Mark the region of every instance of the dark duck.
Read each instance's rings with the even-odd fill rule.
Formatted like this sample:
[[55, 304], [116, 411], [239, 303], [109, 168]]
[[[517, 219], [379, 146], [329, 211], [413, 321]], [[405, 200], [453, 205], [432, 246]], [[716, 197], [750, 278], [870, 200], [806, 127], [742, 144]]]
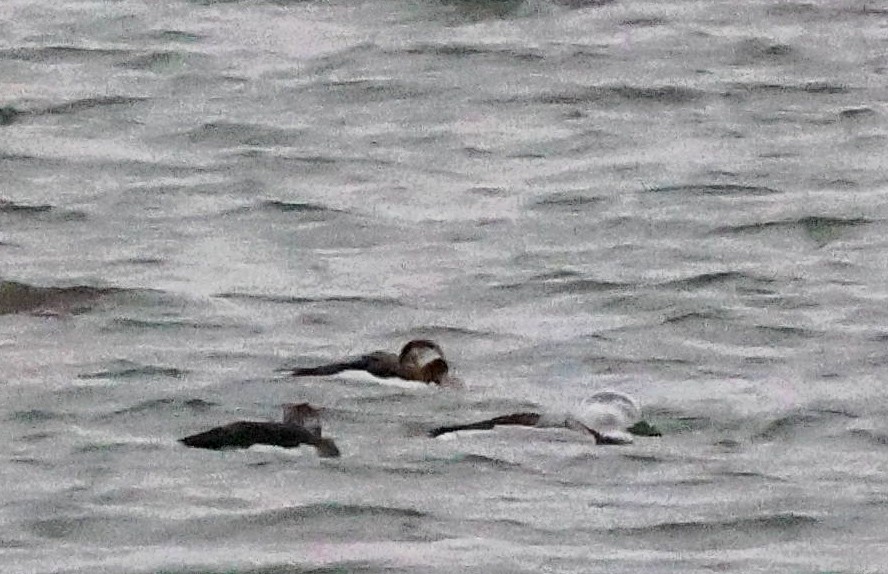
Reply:
[[475, 422], [438, 427], [429, 431], [429, 436], [436, 437], [460, 431], [475, 430], [491, 430], [499, 426], [521, 426], [543, 428], [566, 428], [592, 437], [596, 444], [607, 445], [627, 444], [632, 442], [632, 436], [662, 436], [658, 429], [641, 419], [641, 409], [635, 399], [622, 393], [611, 391], [597, 392], [577, 407], [579, 414], [564, 412], [543, 413], [533, 412], [522, 412], [503, 415]]
[[333, 375], [350, 370], [364, 371], [381, 378], [397, 378], [442, 386], [462, 386], [461, 381], [449, 374], [449, 366], [439, 345], [429, 340], [412, 340], [403, 346], [399, 354], [383, 351], [376, 351], [353, 358], [314, 367], [295, 368], [290, 372], [295, 377]]
[[335, 443], [331, 439], [322, 437], [319, 410], [306, 403], [283, 405], [283, 422], [238, 421], [203, 432], [180, 439], [183, 444], [190, 447], [207, 449], [246, 448], [256, 444], [261, 444], [292, 448], [305, 444], [315, 447], [320, 457], [339, 457], [340, 453]]

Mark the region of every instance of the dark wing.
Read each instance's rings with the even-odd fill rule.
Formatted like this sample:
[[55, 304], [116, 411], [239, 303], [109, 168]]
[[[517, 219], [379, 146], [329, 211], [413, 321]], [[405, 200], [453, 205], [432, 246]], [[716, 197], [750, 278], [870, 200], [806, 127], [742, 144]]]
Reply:
[[434, 437], [453, 432], [465, 430], [489, 430], [498, 425], [509, 425], [536, 426], [542, 416], [536, 413], [515, 413], [513, 414], [501, 416], [479, 422], [461, 425], [441, 427], [434, 429], [429, 432], [429, 436]]
[[318, 437], [305, 428], [281, 423], [240, 421], [183, 438], [179, 441], [190, 447], [210, 449], [235, 448], [247, 448], [255, 444], [264, 444], [285, 447], [295, 447], [301, 444], [315, 444], [319, 441]]
[[397, 355], [384, 352], [375, 352], [349, 361], [333, 363], [321, 366], [295, 369], [290, 373], [294, 376], [322, 376], [333, 375], [348, 370], [361, 370], [382, 378], [396, 377], [402, 375]]
[[346, 370], [366, 370], [367, 364], [366, 357], [362, 357], [352, 361], [327, 364], [315, 367], [299, 368], [293, 369], [290, 373], [294, 376], [325, 376], [337, 374]]

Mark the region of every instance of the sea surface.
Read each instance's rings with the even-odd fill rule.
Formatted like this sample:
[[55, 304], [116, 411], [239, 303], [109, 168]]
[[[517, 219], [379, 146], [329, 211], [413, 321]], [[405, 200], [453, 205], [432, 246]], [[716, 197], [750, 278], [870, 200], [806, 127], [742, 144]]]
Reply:
[[[888, 4], [883, 0], [303, 0], [1, 0], [0, 10], [0, 553], [2, 574], [99, 573], [749, 573], [888, 573]], [[595, 392], [609, 389], [633, 395], [664, 436], [605, 448], [571, 431], [518, 428], [429, 439], [428, 429], [520, 411], [569, 410]], [[176, 439], [234, 420], [278, 420], [281, 404], [305, 401], [324, 408], [324, 428], [344, 456], [320, 460], [312, 448], [204, 451], [185, 448]], [[357, 375], [295, 379], [281, 371], [380, 349], [395, 351], [411, 337], [438, 340], [466, 389], [439, 389]]]

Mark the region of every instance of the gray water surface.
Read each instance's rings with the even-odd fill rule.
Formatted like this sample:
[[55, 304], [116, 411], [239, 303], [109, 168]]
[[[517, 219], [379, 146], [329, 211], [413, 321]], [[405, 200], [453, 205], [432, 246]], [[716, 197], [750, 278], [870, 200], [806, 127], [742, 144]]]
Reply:
[[[7, 439], [0, 448], [0, 571], [16, 573], [579, 572], [888, 572], [888, 346], [888, 5], [883, 2], [442, 0], [220, 1], [6, 0], [0, 4], [0, 427]], [[520, 429], [429, 440], [427, 429], [518, 411], [568, 408], [601, 388], [633, 394], [665, 436], [607, 449], [569, 431]], [[350, 375], [294, 381], [277, 370], [400, 345], [415, 336], [438, 340], [467, 388], [463, 391], [390, 384]], [[325, 408], [325, 433], [336, 439], [344, 457], [321, 460], [308, 448], [212, 452], [186, 449], [176, 439], [232, 420], [276, 420], [281, 402], [308, 401]]]

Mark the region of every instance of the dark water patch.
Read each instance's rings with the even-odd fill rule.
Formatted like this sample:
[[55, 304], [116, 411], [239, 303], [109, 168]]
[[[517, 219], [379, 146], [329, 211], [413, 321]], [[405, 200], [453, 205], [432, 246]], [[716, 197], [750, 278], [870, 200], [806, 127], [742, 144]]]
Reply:
[[345, 212], [341, 210], [332, 208], [319, 204], [307, 202], [295, 202], [276, 200], [264, 200], [255, 204], [238, 207], [224, 212], [223, 215], [235, 215], [254, 212], [261, 212], [285, 214], [298, 216], [301, 221], [312, 222], [325, 221]]
[[206, 331], [217, 330], [223, 330], [227, 328], [225, 324], [182, 320], [149, 320], [119, 317], [111, 320], [109, 323], [101, 328], [101, 332], [127, 332], [135, 330], [202, 330]]
[[630, 288], [633, 284], [591, 279], [580, 279], [570, 278], [566, 279], [540, 278], [531, 278], [524, 282], [504, 284], [496, 284], [490, 287], [498, 291], [541, 291], [548, 294], [585, 294], [624, 290]]
[[718, 472], [718, 475], [726, 477], [732, 480], [735, 479], [740, 479], [760, 482], [777, 483], [788, 483], [792, 481], [778, 476], [760, 473], [753, 471], [731, 471], [726, 471]]
[[779, 340], [794, 339], [810, 339], [819, 336], [820, 332], [809, 329], [784, 325], [773, 326], [767, 325], [755, 325], [755, 330], [766, 335], [775, 335]]
[[521, 464], [494, 457], [490, 457], [477, 454], [460, 454], [448, 460], [446, 464], [467, 465], [475, 469], [482, 468], [491, 468], [499, 470], [511, 470], [521, 468]]
[[848, 108], [841, 111], [837, 114], [840, 120], [862, 120], [874, 118], [877, 114], [873, 109], [866, 107], [861, 107], [857, 108]]
[[848, 432], [851, 436], [862, 439], [873, 445], [880, 447], [888, 447], [888, 431], [871, 429], [853, 429]]
[[[587, 356], [582, 359], [581, 363], [597, 374], [633, 373], [640, 372], [648, 372], [652, 369], [659, 371], [669, 370], [669, 369], [682, 371], [692, 363], [684, 359], [657, 357], [633, 358], [601, 355], [598, 356]], [[594, 337], [606, 340], [602, 337]]]
[[258, 166], [268, 169], [286, 169], [300, 167], [307, 170], [312, 169], [319, 171], [327, 171], [332, 167], [340, 163], [351, 163], [372, 165], [378, 167], [391, 164], [390, 162], [372, 158], [354, 157], [350, 158], [315, 154], [289, 155], [282, 154], [275, 150], [266, 149], [262, 146], [246, 149], [242, 149], [233, 153], [233, 157], [250, 159]]
[[57, 115], [64, 114], [72, 114], [96, 108], [110, 106], [129, 106], [146, 101], [148, 98], [117, 95], [109, 96], [98, 96], [74, 100], [45, 108], [41, 111], [32, 112], [36, 115], [43, 114]]
[[[242, 195], [254, 197], [264, 191], [264, 183], [258, 180], [249, 178], [226, 179], [222, 181], [184, 183], [142, 183], [128, 187], [127, 192], [135, 193], [153, 196], [184, 194], [212, 197]], [[205, 170], [196, 170], [197, 173], [203, 175], [209, 172]]]
[[61, 209], [48, 204], [22, 204], [0, 198], [0, 216], [8, 216], [23, 219], [47, 221], [57, 221], [61, 222], [72, 221], [82, 221], [87, 219], [87, 215], [82, 211]]
[[272, 510], [235, 518], [232, 522], [236, 523], [239, 527], [260, 528], [290, 525], [299, 525], [318, 518], [333, 518], [346, 521], [366, 519], [377, 520], [417, 519], [430, 518], [429, 514], [410, 508], [353, 504], [340, 504], [331, 502], [298, 506], [294, 506]]
[[113, 411], [112, 415], [126, 415], [158, 412], [177, 411], [187, 410], [196, 413], [206, 412], [217, 406], [218, 403], [197, 398], [192, 398], [188, 399], [165, 397], [166, 398], [155, 399], [142, 401], [134, 405]]
[[421, 466], [417, 467], [412, 467], [399, 465], [397, 466], [387, 466], [379, 469], [383, 474], [405, 477], [434, 476], [446, 474], [444, 470]]
[[656, 428], [660, 429], [663, 434], [668, 435], [691, 432], [698, 432], [711, 430], [716, 427], [716, 423], [712, 418], [695, 415], [687, 415], [668, 410], [652, 408], [645, 409], [647, 415], [654, 423]]
[[21, 549], [28, 548], [33, 546], [33, 544], [20, 540], [9, 538], [4, 537], [0, 537], [0, 548], [13, 549]]
[[40, 161], [49, 164], [57, 164], [58, 162], [52, 160], [48, 160], [31, 155], [8, 153], [0, 151], [0, 161], [9, 162], [36, 162]]
[[668, 316], [662, 320], [662, 324], [667, 325], [678, 325], [688, 323], [692, 324], [701, 323], [708, 323], [718, 321], [725, 321], [730, 319], [726, 312], [720, 311], [706, 310], [708, 311], [693, 311], [680, 313]]
[[150, 266], [160, 266], [165, 264], [166, 260], [158, 258], [142, 257], [135, 257], [122, 260], [119, 263], [131, 265]]
[[654, 17], [636, 17], [622, 20], [619, 24], [623, 26], [642, 28], [653, 27], [663, 25], [667, 22], [665, 19]]
[[218, 4], [227, 4], [240, 3], [245, 1], [243, 0], [186, 0], [187, 2], [203, 6], [210, 6]]
[[633, 453], [621, 453], [621, 457], [622, 459], [647, 465], [659, 464], [670, 461], [667, 457], [662, 457], [657, 455], [649, 454]]
[[129, 58], [117, 64], [118, 67], [134, 70], [147, 71], [158, 73], [179, 71], [193, 60], [195, 56], [186, 52], [174, 51], [157, 51]]
[[501, 187], [495, 187], [480, 186], [476, 187], [473, 187], [467, 190], [468, 193], [484, 197], [506, 197], [508, 194], [508, 189]]
[[764, 63], [782, 63], [790, 56], [795, 55], [795, 50], [787, 44], [773, 43], [763, 38], [753, 38], [740, 41], [733, 46], [734, 61], [738, 64]]
[[158, 377], [181, 378], [189, 372], [171, 367], [164, 367], [152, 365], [144, 365], [125, 360], [118, 360], [112, 362], [108, 369], [90, 373], [84, 373], [77, 375], [77, 379], [106, 379], [121, 380], [150, 377]]
[[76, 313], [84, 311], [101, 298], [126, 291], [118, 288], [104, 288], [88, 286], [56, 287], [40, 287], [13, 281], [0, 280], [0, 314], [60, 312], [69, 313]]
[[402, 53], [460, 58], [469, 58], [475, 56], [502, 56], [528, 62], [545, 60], [545, 55], [537, 51], [482, 45], [474, 45], [451, 43], [447, 44], [422, 44], [405, 49]]
[[27, 61], [52, 64], [70, 61], [80, 61], [93, 62], [98, 59], [119, 57], [129, 54], [129, 50], [113, 49], [85, 48], [73, 46], [46, 46], [42, 47], [24, 47], [0, 49], [0, 59]]
[[391, 574], [403, 572], [403, 569], [385, 566], [362, 561], [341, 561], [332, 563], [326, 566], [317, 567], [311, 566], [301, 566], [289, 562], [252, 567], [215, 569], [214, 567], [202, 567], [198, 568], [190, 567], [181, 570], [165, 568], [156, 574]]
[[40, 537], [54, 539], [62, 539], [67, 538], [79, 531], [90, 522], [95, 522], [99, 519], [79, 518], [60, 518], [43, 519], [33, 520], [29, 525], [29, 530]]
[[72, 415], [50, 410], [36, 408], [27, 410], [14, 411], [8, 419], [13, 422], [27, 423], [31, 424], [36, 423], [41, 423], [50, 421], [70, 419]]
[[227, 146], [252, 146], [265, 147], [290, 146], [296, 143], [302, 136], [302, 130], [286, 129], [260, 125], [226, 122], [211, 122], [184, 133], [185, 137], [192, 143], [204, 143]]
[[39, 432], [29, 433], [18, 437], [18, 441], [25, 443], [35, 443], [42, 442], [46, 440], [54, 439], [61, 433], [55, 432], [41, 431]]
[[864, 2], [862, 6], [850, 6], [846, 8], [841, 8], [837, 11], [857, 15], [879, 17], [888, 17], [888, 8], [883, 8]]
[[169, 42], [186, 43], [194, 43], [204, 39], [204, 35], [178, 30], [155, 30], [148, 34], [147, 37], [152, 39]]
[[818, 189], [834, 189], [839, 188], [852, 189], [857, 188], [861, 185], [857, 181], [844, 178], [827, 178], [823, 179], [819, 178], [814, 178], [811, 180], [819, 184]]
[[601, 7], [615, 2], [617, 0], [552, 0], [555, 4], [572, 9], [580, 9], [592, 7]]
[[771, 283], [771, 280], [755, 277], [742, 272], [734, 271], [719, 271], [703, 273], [686, 278], [671, 280], [656, 284], [657, 287], [662, 287], [680, 290], [689, 290], [709, 287], [712, 286], [750, 281], [756, 283]]
[[629, 528], [613, 528], [607, 532], [639, 542], [643, 540], [655, 548], [667, 547], [673, 551], [677, 548], [716, 549], [754, 547], [766, 543], [786, 542], [801, 540], [810, 535], [810, 530], [820, 524], [820, 520], [807, 515], [792, 513], [778, 513], [769, 515], [713, 521], [666, 522], [649, 526]]
[[768, 423], [761, 431], [753, 435], [753, 440], [768, 441], [787, 440], [799, 434], [812, 429], [822, 428], [831, 422], [838, 420], [851, 420], [856, 419], [857, 415], [846, 411], [835, 409], [817, 409], [815, 410], [797, 411], [777, 418]]
[[260, 203], [260, 207], [265, 210], [286, 213], [308, 213], [335, 212], [339, 211], [318, 204], [299, 202], [287, 202], [276, 200], [267, 200]]
[[580, 278], [582, 275], [578, 272], [568, 269], [558, 269], [534, 275], [529, 279], [532, 281], [546, 282], [547, 281], [554, 281], [568, 279]]
[[749, 82], [747, 83], [737, 82], [731, 83], [728, 87], [728, 91], [725, 95], [729, 97], [743, 94], [771, 96], [781, 94], [809, 94], [813, 95], [832, 94], [845, 94], [850, 93], [851, 89], [844, 85], [832, 84], [825, 82], [810, 82], [802, 84], [781, 84], [758, 82]]
[[518, 401], [501, 398], [491, 398], [482, 399], [473, 403], [473, 410], [489, 413], [487, 416], [495, 416], [504, 412], [538, 411], [543, 408], [537, 403], [526, 401]]
[[456, 25], [461, 21], [477, 21], [489, 19], [503, 19], [520, 15], [526, 0], [441, 0], [442, 5], [448, 7], [456, 12]]
[[410, 101], [417, 100], [422, 100], [430, 96], [438, 95], [440, 90], [419, 87], [390, 78], [383, 79], [356, 79], [325, 82], [322, 87], [325, 97], [340, 100], [346, 103], [365, 104], [406, 100]]
[[739, 440], [731, 438], [722, 438], [712, 442], [713, 446], [718, 447], [722, 452], [737, 453], [743, 449], [743, 443]]
[[15, 203], [11, 201], [0, 199], [0, 213], [29, 215], [40, 214], [48, 212], [53, 208], [47, 204], [27, 205]]
[[[363, 397], [360, 399], [361, 405], [372, 405], [381, 404], [387, 406], [391, 406], [411, 402], [417, 402], [417, 397], [415, 393], [405, 390], [403, 391]], [[339, 420], [348, 420], [352, 422], [364, 421], [369, 420], [361, 417], [355, 417], [354, 414], [347, 411], [339, 411], [345, 418]], [[405, 426], [412, 427], [411, 423], [405, 423]]]
[[494, 155], [494, 152], [490, 150], [474, 146], [467, 146], [463, 148], [463, 151], [467, 157], [474, 158], [488, 158]]
[[213, 295], [217, 298], [289, 305], [303, 305], [333, 303], [354, 303], [378, 306], [404, 306], [399, 300], [392, 298], [378, 297], [333, 295], [329, 296], [307, 297], [252, 294], [233, 292], [225, 292]]
[[614, 86], [594, 86], [582, 87], [557, 93], [547, 94], [533, 98], [535, 102], [546, 104], [563, 104], [574, 105], [600, 103], [655, 103], [667, 105], [683, 105], [695, 102], [701, 99], [706, 95], [704, 91], [680, 86], [641, 86], [618, 85]]
[[532, 208], [539, 209], [551, 209], [566, 210], [574, 212], [581, 212], [592, 206], [599, 204], [603, 202], [602, 198], [598, 197], [591, 197], [576, 193], [568, 192], [555, 192], [538, 199], [532, 203]]
[[770, 195], [780, 193], [778, 190], [767, 187], [736, 184], [724, 184], [710, 183], [708, 184], [689, 184], [665, 186], [648, 188], [645, 191], [653, 193], [682, 193], [725, 196], [731, 195], [746, 196], [751, 196]]
[[121, 442], [100, 442], [83, 445], [73, 449], [72, 453], [79, 454], [100, 454], [120, 452], [141, 451], [155, 451], [160, 450], [164, 447], [158, 443], [138, 442]]
[[11, 125], [15, 120], [19, 116], [24, 113], [11, 106], [4, 106], [0, 108], [0, 126], [4, 126]]
[[776, 16], [794, 16], [818, 14], [821, 10], [815, 4], [804, 2], [789, 2], [781, 2], [770, 5], [766, 8], [766, 14]]
[[743, 234], [756, 233], [774, 229], [800, 229], [811, 239], [821, 246], [825, 245], [841, 237], [847, 230], [869, 224], [874, 221], [863, 218], [843, 218], [824, 216], [807, 216], [799, 218], [760, 222], [721, 227], [714, 230], [714, 234]]

